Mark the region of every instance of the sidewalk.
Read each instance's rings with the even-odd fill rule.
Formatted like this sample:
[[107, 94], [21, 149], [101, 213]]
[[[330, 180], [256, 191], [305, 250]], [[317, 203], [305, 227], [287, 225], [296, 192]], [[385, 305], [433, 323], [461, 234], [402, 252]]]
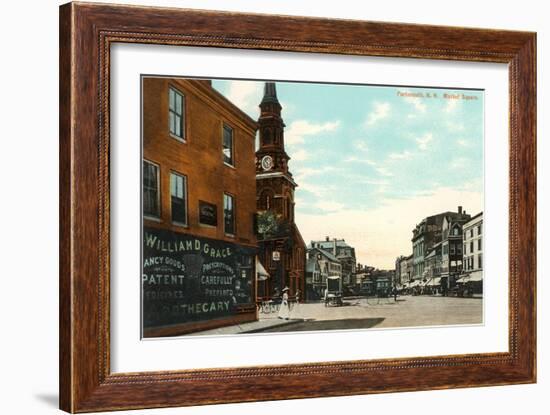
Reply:
[[270, 318], [257, 321], [244, 323], [236, 325], [218, 328], [189, 334], [189, 336], [206, 335], [227, 335], [248, 333], [252, 333], [265, 330], [304, 322], [304, 319], [298, 318], [288, 320], [284, 320], [276, 318]]

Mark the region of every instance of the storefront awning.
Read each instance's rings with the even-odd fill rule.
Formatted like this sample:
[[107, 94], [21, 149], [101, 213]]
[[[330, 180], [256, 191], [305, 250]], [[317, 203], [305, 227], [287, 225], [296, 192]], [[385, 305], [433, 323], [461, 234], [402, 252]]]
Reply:
[[268, 279], [269, 278], [269, 274], [268, 273], [263, 266], [260, 261], [256, 257], [256, 270], [257, 280], [259, 281], [263, 281]]
[[425, 284], [428, 286], [437, 286], [441, 285], [441, 278], [439, 277], [435, 277], [431, 279]]
[[465, 283], [469, 281], [470, 279], [470, 275], [468, 274], [462, 276], [456, 280], [456, 283]]
[[475, 271], [477, 272], [472, 272], [470, 275], [469, 281], [482, 281], [483, 277], [482, 271]]

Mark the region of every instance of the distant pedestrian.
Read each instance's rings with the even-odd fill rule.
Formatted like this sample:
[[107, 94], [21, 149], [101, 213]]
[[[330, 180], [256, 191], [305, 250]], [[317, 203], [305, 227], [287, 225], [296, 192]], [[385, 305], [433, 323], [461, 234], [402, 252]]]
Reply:
[[394, 285], [393, 289], [392, 293], [393, 293], [395, 303], [397, 300], [397, 296], [398, 292], [396, 287]]
[[283, 292], [282, 297], [282, 299], [279, 311], [278, 318], [288, 320], [290, 316], [289, 298], [288, 293], [288, 287], [286, 287], [281, 291]]

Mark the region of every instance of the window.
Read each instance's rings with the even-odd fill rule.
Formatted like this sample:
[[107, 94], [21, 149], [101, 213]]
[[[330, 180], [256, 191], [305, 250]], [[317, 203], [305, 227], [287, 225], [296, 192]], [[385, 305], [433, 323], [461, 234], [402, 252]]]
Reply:
[[223, 159], [224, 163], [232, 166], [234, 165], [233, 148], [233, 129], [230, 127], [224, 124], [223, 129], [223, 138], [222, 142], [223, 148]]
[[453, 255], [455, 254], [455, 245], [451, 244], [450, 247], [450, 254]]
[[457, 244], [456, 247], [456, 251], [458, 252], [455, 252], [459, 255], [462, 255], [462, 244]]
[[143, 212], [144, 216], [160, 218], [159, 188], [159, 167], [153, 163], [143, 160]]
[[470, 230], [470, 237], [471, 239], [474, 235], [474, 231], [472, 227]]
[[453, 234], [454, 236], [458, 236], [459, 234], [459, 229], [455, 227], [453, 230]]
[[231, 235], [235, 235], [235, 206], [234, 197], [228, 194], [224, 194], [224, 233]]
[[474, 251], [474, 242], [472, 241], [470, 241], [470, 253], [473, 253]]
[[481, 252], [482, 248], [482, 239], [480, 239], [482, 238], [478, 239], [478, 250], [480, 250]]
[[171, 195], [171, 208], [172, 222], [178, 224], [187, 225], [187, 183], [185, 176], [175, 173], [171, 173], [170, 177]]
[[478, 227], [478, 235], [481, 235], [482, 233], [482, 224], [479, 224]]
[[478, 268], [480, 268], [481, 270], [482, 266], [482, 256], [481, 253], [478, 257]]
[[183, 140], [185, 137], [184, 130], [184, 115], [185, 103], [183, 94], [173, 88], [169, 87], [169, 128], [170, 134]]

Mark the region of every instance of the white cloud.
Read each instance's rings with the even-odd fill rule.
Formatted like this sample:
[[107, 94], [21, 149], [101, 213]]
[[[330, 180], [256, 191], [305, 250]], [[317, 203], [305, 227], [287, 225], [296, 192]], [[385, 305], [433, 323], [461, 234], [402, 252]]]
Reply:
[[375, 167], [375, 171], [379, 174], [386, 177], [391, 177], [393, 176], [393, 172], [392, 174], [387, 167], [383, 167], [383, 166], [381, 167]]
[[367, 117], [366, 124], [368, 126], [374, 125], [376, 123], [380, 120], [385, 118], [389, 115], [391, 107], [388, 102], [383, 102], [381, 103], [374, 103], [374, 110], [370, 113], [369, 113]]
[[350, 157], [346, 157], [343, 161], [347, 163], [351, 162], [352, 163], [363, 163], [372, 166], [376, 166], [377, 164], [376, 162], [370, 159], [364, 158], [360, 158], [356, 156], [348, 156]]
[[290, 146], [304, 143], [305, 137], [334, 131], [339, 127], [341, 121], [331, 121], [323, 123], [313, 123], [307, 120], [296, 120], [291, 123], [289, 127], [285, 131], [285, 143]]
[[340, 167], [326, 166], [324, 167], [315, 168], [307, 167], [303, 167], [296, 170], [294, 176], [296, 182], [300, 193], [303, 191], [310, 193], [319, 198], [323, 198], [335, 191], [334, 186], [332, 185], [312, 183], [310, 179], [314, 177], [331, 174], [342, 170]]
[[386, 180], [367, 178], [369, 177], [365, 178], [359, 178], [357, 181], [360, 183], [372, 185], [382, 186], [386, 186], [388, 185], [388, 181]]
[[280, 104], [282, 108], [281, 112], [281, 116], [284, 118], [289, 117], [295, 110], [295, 105], [283, 100], [279, 99]]
[[363, 141], [358, 140], [354, 141], [354, 148], [362, 152], [368, 152], [369, 150], [367, 144]]
[[427, 216], [447, 211], [456, 211], [458, 205], [463, 206], [469, 213], [475, 214], [483, 209], [483, 201], [482, 192], [441, 187], [432, 192], [408, 199], [383, 199], [379, 207], [363, 210], [343, 209], [323, 214], [305, 214], [300, 211], [297, 204], [296, 221], [301, 233], [306, 241], [321, 239], [326, 235], [332, 235], [339, 238], [344, 238], [348, 243], [356, 248], [358, 262], [382, 268], [393, 268], [396, 256], [405, 255], [412, 253], [411, 237], [414, 226]]
[[[422, 113], [426, 112], [426, 104], [424, 103], [422, 98], [409, 96], [404, 98], [406, 102], [407, 102], [413, 106], [417, 112]], [[412, 118], [414, 117], [409, 117]]]
[[304, 191], [312, 194], [318, 198], [323, 198], [330, 193], [330, 188], [324, 185], [320, 184], [320, 185], [309, 182], [310, 181], [301, 180], [297, 178], [297, 182], [299, 187], [300, 192]]
[[296, 180], [303, 180], [312, 176], [316, 176], [321, 175], [328, 173], [337, 171], [342, 170], [341, 168], [332, 166], [326, 166], [317, 168], [307, 167], [301, 167], [296, 170], [295, 173]]
[[447, 113], [451, 113], [455, 111], [461, 102], [461, 100], [459, 99], [447, 99], [447, 101], [443, 111]]
[[257, 119], [259, 115], [259, 106], [262, 96], [263, 91], [262, 89], [263, 83], [252, 81], [229, 81], [229, 87], [226, 96], [229, 100], [253, 118]]
[[337, 212], [342, 211], [345, 207], [345, 205], [339, 202], [328, 200], [319, 200], [315, 205], [315, 207], [323, 211], [328, 212]]
[[374, 161], [369, 159], [365, 159], [364, 162], [369, 165], [374, 166], [375, 166], [378, 164]]
[[412, 157], [412, 153], [407, 150], [404, 151], [399, 153], [390, 153], [388, 157], [393, 160], [407, 160], [411, 158]]
[[465, 126], [463, 122], [459, 122], [447, 121], [446, 124], [448, 130], [454, 132], [458, 132], [463, 131], [465, 130]]
[[464, 157], [457, 157], [450, 161], [449, 166], [452, 169], [457, 170], [464, 169], [468, 167], [470, 163], [470, 160]]
[[416, 138], [416, 141], [420, 150], [425, 150], [428, 148], [428, 144], [433, 140], [433, 134], [431, 133], [427, 133], [422, 136]]
[[295, 161], [303, 161], [308, 159], [309, 154], [305, 149], [301, 149], [297, 151], [295, 151], [293, 152], [291, 158]]

